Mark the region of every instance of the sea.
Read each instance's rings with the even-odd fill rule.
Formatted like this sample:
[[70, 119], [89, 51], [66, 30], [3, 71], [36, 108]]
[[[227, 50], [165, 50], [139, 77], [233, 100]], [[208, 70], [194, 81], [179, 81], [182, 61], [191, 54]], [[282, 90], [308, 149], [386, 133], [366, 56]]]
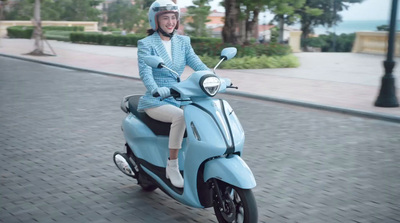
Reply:
[[[350, 20], [346, 21], [343, 21], [332, 27], [326, 27], [319, 25], [321, 26], [314, 27], [314, 33], [319, 35], [324, 34], [326, 34], [330, 32], [335, 33], [338, 35], [343, 34], [347, 34], [362, 31], [377, 31], [377, 27], [383, 25], [389, 25], [389, 20]], [[399, 33], [400, 29], [400, 20], [396, 20], [396, 29]], [[292, 27], [300, 30], [300, 24], [296, 24]]]

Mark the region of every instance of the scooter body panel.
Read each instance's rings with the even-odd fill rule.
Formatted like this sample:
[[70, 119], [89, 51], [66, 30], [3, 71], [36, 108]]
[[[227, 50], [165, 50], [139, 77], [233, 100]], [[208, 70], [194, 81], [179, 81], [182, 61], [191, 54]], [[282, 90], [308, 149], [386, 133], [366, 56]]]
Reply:
[[256, 182], [254, 176], [252, 172], [245, 162], [237, 155], [231, 155], [224, 158], [219, 158], [208, 161], [205, 165], [204, 172], [204, 181], [214, 178], [243, 189], [250, 189], [256, 187]]
[[[125, 138], [129, 146], [137, 158], [144, 160], [154, 166], [165, 168], [167, 160], [169, 156], [168, 141], [169, 140], [167, 136], [157, 136], [143, 123], [139, 119], [130, 113], [123, 121], [122, 126]], [[196, 184], [197, 170], [196, 168], [187, 168], [188, 164], [189, 167], [194, 166], [193, 163], [189, 163], [186, 165], [187, 161], [186, 160], [188, 148], [188, 138], [184, 138], [179, 154], [179, 166], [181, 171], [184, 170], [185, 187], [182, 194], [176, 193], [176, 191], [169, 187], [159, 176], [143, 165], [140, 167], [157, 182], [163, 189], [168, 194], [180, 202], [192, 207], [202, 208], [203, 207], [200, 203], [198, 196]], [[148, 131], [152, 132], [150, 135]], [[188, 185], [195, 185], [193, 187]], [[197, 165], [200, 166], [201, 162]]]
[[[208, 144], [212, 151], [219, 147], [225, 147], [225, 152], [219, 155], [234, 153], [242, 153], [245, 137], [242, 126], [228, 102], [219, 99], [207, 98], [193, 99], [193, 103], [189, 108], [185, 108], [185, 118], [187, 126], [191, 126], [192, 121], [194, 123], [200, 134], [201, 142]], [[193, 132], [189, 130], [188, 132]]]
[[[201, 164], [207, 160], [214, 157], [219, 157], [229, 152], [241, 152], [243, 148], [244, 136], [240, 123], [227, 102], [217, 99], [205, 98], [207, 99], [196, 100], [191, 104], [186, 106], [184, 110], [187, 129], [187, 135], [182, 144], [182, 148], [179, 153], [179, 162], [180, 170], [184, 170], [183, 175], [185, 182], [185, 187], [182, 194], [178, 194], [172, 189], [158, 176], [147, 168], [142, 165], [142, 169], [162, 186], [166, 192], [177, 200], [187, 205], [194, 207], [202, 207], [198, 197], [197, 184], [197, 175]], [[165, 168], [169, 153], [168, 146], [168, 137], [164, 136], [157, 136], [143, 123], [136, 117], [130, 113], [123, 121], [122, 126], [125, 138], [129, 146], [137, 157], [146, 161], [155, 166]], [[230, 151], [227, 147], [236, 149]], [[228, 175], [235, 175], [234, 171]], [[231, 126], [238, 129], [233, 130]]]
[[[135, 111], [139, 99], [139, 95], [127, 95], [121, 102], [121, 108], [127, 115], [121, 124], [126, 143], [127, 152], [123, 154], [116, 152], [114, 156], [114, 161], [118, 168], [129, 176], [136, 178], [143, 189], [151, 191], [158, 187], [177, 201], [192, 207], [201, 208], [214, 206], [219, 213], [234, 214], [238, 208], [255, 207], [255, 200], [249, 202], [253, 204], [234, 203], [231, 198], [222, 198], [221, 191], [230, 186], [223, 184], [219, 185], [217, 181], [222, 181], [234, 186], [245, 189], [251, 189], [257, 185], [253, 174], [247, 165], [241, 158], [243, 151], [245, 137], [243, 129], [230, 104], [224, 100], [212, 98], [218, 93], [223, 92], [228, 88], [235, 88], [227, 78], [219, 78], [214, 71], [208, 70], [195, 72], [185, 80], [174, 85], [170, 90], [171, 96], [178, 100], [183, 101], [186, 127], [186, 136], [183, 140], [182, 147], [179, 151], [179, 167], [184, 179], [184, 188], [177, 188], [166, 178], [165, 171], [169, 155], [167, 126], [158, 129], [158, 123]], [[153, 68], [165, 67], [161, 58], [153, 56], [145, 57], [146, 63]], [[224, 60], [232, 58], [236, 53], [236, 48], [225, 48], [222, 52], [220, 61], [216, 67]], [[257, 212], [250, 211], [252, 222], [257, 222]], [[135, 175], [129, 175], [124, 164], [128, 164]], [[225, 208], [231, 204], [235, 204], [235, 208]], [[150, 128], [145, 123], [149, 124]]]
[[[169, 151], [168, 146], [169, 138], [166, 136], [158, 136], [153, 133], [144, 123], [132, 114], [130, 113], [124, 120], [122, 124], [125, 139], [130, 147], [138, 158], [145, 160], [153, 165], [166, 168], [166, 162], [169, 156]], [[186, 138], [183, 139], [182, 147], [179, 154], [179, 165], [182, 171], [184, 164], [184, 159], [187, 148]]]

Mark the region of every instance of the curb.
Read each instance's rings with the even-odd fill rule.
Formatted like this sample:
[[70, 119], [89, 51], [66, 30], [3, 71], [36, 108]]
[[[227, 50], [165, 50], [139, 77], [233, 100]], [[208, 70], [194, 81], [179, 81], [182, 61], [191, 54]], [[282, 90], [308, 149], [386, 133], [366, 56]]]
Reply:
[[[400, 123], [400, 116], [389, 115], [358, 110], [339, 107], [336, 107], [306, 102], [267, 96], [258, 95], [244, 92], [237, 91], [235, 92], [225, 92], [224, 94], [243, 97], [266, 101], [292, 105], [297, 106], [327, 111], [345, 114], [361, 117], [386, 121]], [[69, 69], [104, 75], [117, 77], [137, 80], [141, 79], [137, 77], [131, 77], [115, 73], [99, 71], [78, 67], [61, 64], [43, 61], [17, 56], [0, 53], [0, 57], [1, 56], [32, 62], [53, 66]]]
[[361, 117], [386, 121], [400, 123], [400, 116], [390, 115], [383, 114], [363, 111], [361, 110], [351, 109], [340, 107], [336, 107], [318, 104], [310, 103], [311, 102], [298, 101], [280, 98], [274, 97], [265, 96], [242, 92], [230, 92], [225, 94], [243, 97], [266, 101], [292, 105], [314, 109], [322, 110], [339, 113], [351, 115]]
[[10, 58], [22, 60], [30, 62], [40, 63], [41, 64], [59, 67], [62, 68], [70, 69], [80, 71], [99, 74], [104, 75], [131, 79], [140, 80], [140, 78], [138, 77], [130, 77], [123, 75], [115, 73], [100, 71], [84, 68], [62, 64], [50, 62], [43, 61], [29, 58], [24, 58], [26, 57], [12, 55], [0, 53], [0, 56], [8, 57]]

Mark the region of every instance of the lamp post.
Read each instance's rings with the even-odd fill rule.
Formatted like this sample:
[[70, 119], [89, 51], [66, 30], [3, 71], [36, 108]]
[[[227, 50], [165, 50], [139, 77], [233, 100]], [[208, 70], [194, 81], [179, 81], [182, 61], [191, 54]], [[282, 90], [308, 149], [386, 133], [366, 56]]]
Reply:
[[388, 43], [387, 58], [384, 62], [385, 74], [382, 78], [381, 87], [379, 95], [375, 103], [375, 106], [380, 107], [397, 107], [399, 106], [396, 94], [395, 79], [392, 73], [395, 65], [393, 58], [395, 41], [396, 33], [395, 29], [396, 27], [396, 20], [398, 0], [392, 0], [391, 16], [388, 37]]

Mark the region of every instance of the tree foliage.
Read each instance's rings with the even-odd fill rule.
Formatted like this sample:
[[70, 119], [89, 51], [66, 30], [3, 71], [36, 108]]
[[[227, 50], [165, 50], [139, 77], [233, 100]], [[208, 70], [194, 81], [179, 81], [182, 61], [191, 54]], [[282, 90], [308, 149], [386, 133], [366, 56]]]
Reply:
[[194, 0], [193, 2], [194, 6], [189, 6], [187, 11], [187, 15], [185, 16], [190, 22], [186, 23], [185, 29], [185, 33], [189, 34], [190, 36], [203, 37], [209, 37], [210, 35], [211, 30], [207, 29], [206, 24], [206, 23], [210, 21], [210, 20], [206, 18], [209, 16], [211, 7], [208, 4], [208, 0]]
[[[360, 3], [364, 0], [306, 0], [304, 7], [297, 11], [301, 17], [300, 23], [301, 21], [302, 38], [308, 38], [313, 31], [313, 27], [320, 25], [326, 26], [330, 27], [342, 21], [342, 17], [338, 12], [345, 10], [347, 10], [350, 4], [356, 3]], [[317, 8], [323, 11], [319, 14], [308, 13], [306, 12], [313, 8]]]
[[[72, 21], [98, 21], [101, 11], [94, 7], [103, 2], [103, 0], [41, 0], [41, 16], [42, 20], [53, 20], [57, 21], [61, 20]], [[30, 0], [8, 0], [9, 9], [4, 12], [6, 20], [29, 20], [33, 17], [34, 1]]]
[[279, 42], [282, 42], [283, 40], [284, 24], [292, 24], [300, 19], [304, 15], [320, 15], [323, 11], [315, 7], [311, 7], [307, 4], [307, 0], [269, 0], [267, 4], [268, 5], [268, 9], [276, 15], [275, 19], [279, 21]]
[[108, 19], [108, 23], [112, 23], [116, 25], [117, 28], [121, 28], [130, 31], [134, 30], [136, 32], [141, 33], [145, 33], [145, 31], [148, 27], [147, 15], [148, 11], [144, 8], [145, 2], [138, 1], [134, 6], [130, 0], [117, 0], [109, 5], [107, 13]]

